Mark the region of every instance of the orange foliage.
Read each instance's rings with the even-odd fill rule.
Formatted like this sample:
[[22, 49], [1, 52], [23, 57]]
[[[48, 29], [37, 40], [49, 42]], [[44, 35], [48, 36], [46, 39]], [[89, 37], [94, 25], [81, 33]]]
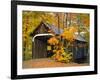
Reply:
[[50, 45], [55, 45], [59, 43], [58, 39], [55, 38], [57, 37], [53, 37], [49, 39], [48, 42]]
[[89, 19], [84, 19], [83, 22], [86, 27], [89, 27], [90, 21], [89, 23]]

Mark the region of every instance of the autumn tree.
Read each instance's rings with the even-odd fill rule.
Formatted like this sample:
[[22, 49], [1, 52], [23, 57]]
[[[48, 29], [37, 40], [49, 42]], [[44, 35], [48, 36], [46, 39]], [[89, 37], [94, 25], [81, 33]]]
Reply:
[[[90, 19], [89, 14], [75, 13], [71, 13], [55, 12], [51, 12], [35, 11], [23, 11], [22, 14], [22, 28], [23, 36], [22, 34], [23, 40], [23, 50], [24, 60], [29, 59], [33, 58], [32, 57], [32, 37], [30, 37], [30, 33], [34, 32], [34, 31], [40, 23], [42, 21], [46, 22], [47, 23], [51, 24], [58, 28], [60, 35], [57, 35], [59, 36], [54, 38], [50, 38], [52, 39], [48, 41], [50, 44], [55, 45], [53, 44], [58, 44], [61, 40], [61, 37], [62, 38], [66, 40], [67, 41], [68, 41], [72, 42], [74, 39], [75, 38], [74, 33], [78, 31], [76, 30], [79, 30], [79, 32], [83, 32], [83, 31], [87, 33], [85, 36], [88, 41], [89, 41], [89, 33], [90, 21], [89, 23]], [[63, 29], [63, 33], [61, 33], [60, 30], [61, 29]], [[59, 37], [60, 38], [59, 40], [58, 37]], [[52, 43], [53, 42], [55, 43]]]

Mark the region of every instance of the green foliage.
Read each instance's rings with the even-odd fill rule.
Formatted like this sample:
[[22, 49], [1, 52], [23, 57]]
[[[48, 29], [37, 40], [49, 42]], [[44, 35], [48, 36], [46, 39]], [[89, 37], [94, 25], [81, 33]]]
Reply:
[[[89, 14], [84, 14], [68, 13], [69, 14], [74, 14], [74, 17], [68, 17], [66, 16], [65, 18], [65, 14], [67, 13], [61, 13], [60, 11], [60, 13], [48, 12], [32, 11], [23, 11], [22, 14], [22, 30], [23, 36], [22, 34], [23, 42], [23, 59], [25, 60], [32, 59], [32, 37], [30, 37], [30, 33], [31, 33], [37, 28], [41, 21], [44, 21], [55, 26], [63, 29], [67, 27], [67, 23], [68, 21], [66, 20], [71, 20], [73, 22], [74, 22], [73, 20], [77, 20], [77, 18], [80, 17], [80, 21], [83, 27], [84, 26], [87, 28], [89, 28]], [[87, 34], [85, 36], [86, 40], [89, 42], [89, 33], [88, 31]], [[86, 31], [87, 30], [80, 27], [79, 28], [80, 32], [83, 31], [87, 32]], [[76, 26], [77, 24], [70, 23], [73, 25], [71, 26]], [[71, 19], [74, 18], [76, 19]], [[78, 14], [78, 17], [77, 16]]]

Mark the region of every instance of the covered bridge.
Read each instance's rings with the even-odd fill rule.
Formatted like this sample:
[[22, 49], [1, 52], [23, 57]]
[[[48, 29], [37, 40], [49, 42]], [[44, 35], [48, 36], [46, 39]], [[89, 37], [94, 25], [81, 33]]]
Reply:
[[55, 35], [57, 35], [61, 33], [62, 32], [64, 31], [61, 29], [58, 30], [58, 28], [54, 26], [44, 22], [41, 22], [37, 28], [31, 33], [32, 38], [33, 36], [32, 43], [32, 57], [35, 58], [46, 58], [48, 56], [47, 51], [48, 44], [47, 41], [49, 38]]
[[[59, 30], [58, 27], [56, 27], [47, 23], [43, 22], [41, 22], [37, 28], [31, 33], [32, 38], [33, 36], [32, 43], [32, 55], [33, 59], [40, 58], [47, 58], [48, 54], [47, 49], [48, 45], [47, 40], [51, 37], [55, 35], [58, 35], [62, 33], [63, 31], [64, 30], [60, 28]], [[85, 55], [87, 52], [86, 48], [87, 49], [85, 45], [87, 44], [86, 40], [79, 34], [79, 36], [78, 34], [74, 43], [73, 49], [72, 49], [74, 62], [75, 60], [77, 62], [78, 59], [80, 61], [81, 60], [85, 61], [83, 60], [88, 56]]]

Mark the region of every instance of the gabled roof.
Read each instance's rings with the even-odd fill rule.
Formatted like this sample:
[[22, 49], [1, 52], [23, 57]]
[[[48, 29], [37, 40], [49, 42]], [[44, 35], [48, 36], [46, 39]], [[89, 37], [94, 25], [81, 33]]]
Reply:
[[35, 31], [37, 31], [42, 24], [43, 24], [46, 29], [48, 30], [48, 29], [52, 31], [54, 34], [58, 35], [62, 33], [63, 31], [63, 29], [62, 29], [50, 24], [43, 21], [41, 21], [38, 27], [31, 33], [30, 32], [30, 36], [35, 36], [33, 35]]
[[61, 34], [63, 31], [63, 29], [56, 27], [53, 25], [46, 23], [44, 23], [46, 26], [56, 34]]
[[83, 42], [87, 42], [84, 37], [81, 36], [81, 34], [77, 34], [76, 36], [76, 40]]

